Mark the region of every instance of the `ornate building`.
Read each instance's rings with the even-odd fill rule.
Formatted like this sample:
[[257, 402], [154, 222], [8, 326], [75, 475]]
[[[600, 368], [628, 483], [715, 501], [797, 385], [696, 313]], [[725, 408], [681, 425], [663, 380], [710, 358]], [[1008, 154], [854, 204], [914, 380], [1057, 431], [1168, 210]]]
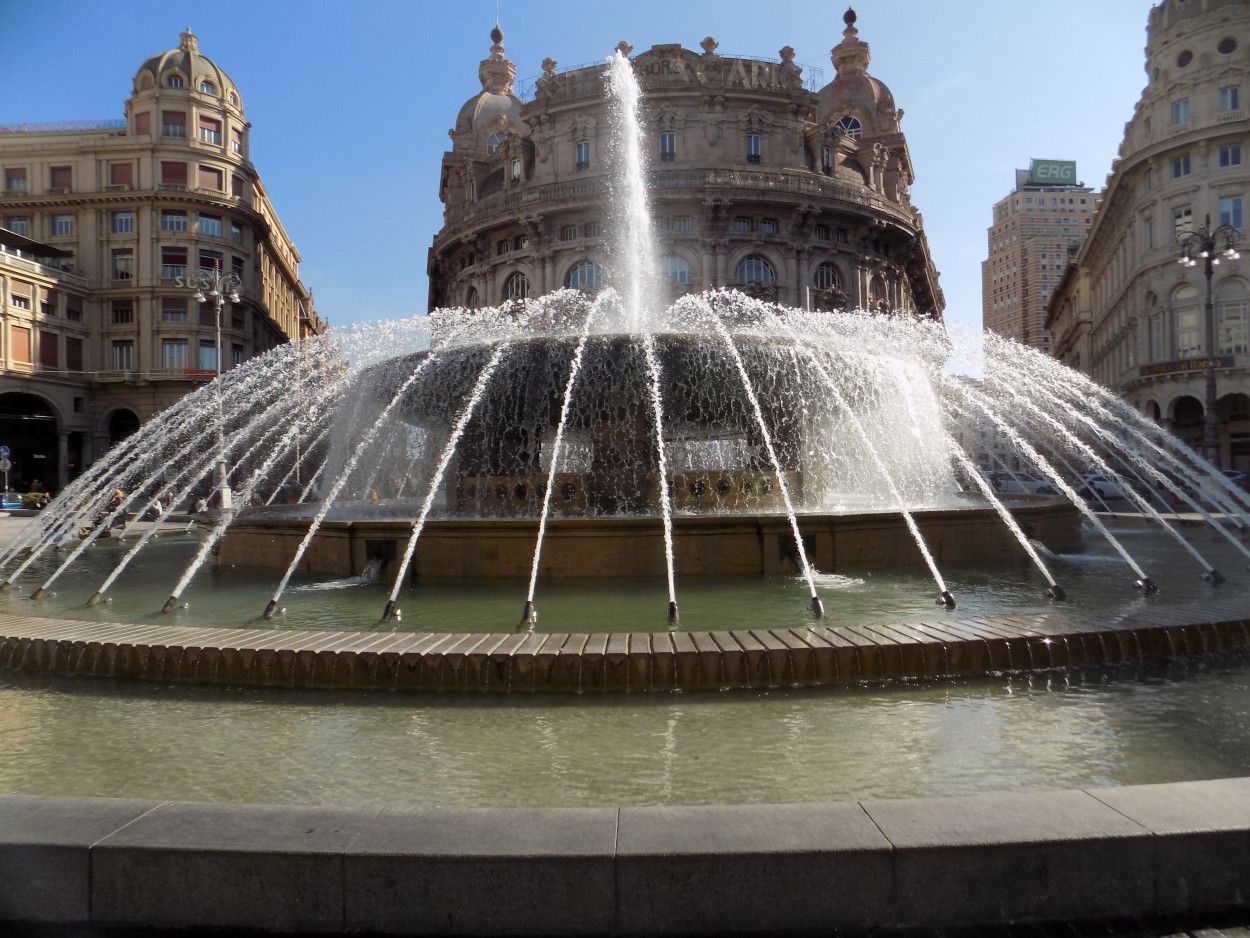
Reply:
[[[1225, 258], [1206, 276], [1205, 264], [1177, 264], [1193, 237], [1229, 225], [1235, 238], [1244, 227], [1244, 200], [1250, 184], [1250, 123], [1244, 97], [1250, 87], [1250, 5], [1242, 0], [1162, 0], [1149, 14], [1146, 60], [1147, 84], [1129, 122], [1086, 241], [1051, 299], [1047, 315], [1056, 357], [1096, 378], [1195, 447], [1203, 443], [1208, 431], [1206, 414], [1215, 414], [1209, 430], [1217, 432], [1220, 465], [1250, 470], [1250, 261]], [[1214, 378], [1216, 408], [1207, 408], [1208, 377]]]
[[[11, 448], [11, 483], [61, 487], [110, 445], [218, 371], [218, 327], [223, 370], [284, 342], [325, 329], [298, 274], [299, 254], [280, 221], [248, 154], [250, 130], [238, 88], [224, 71], [199, 51], [196, 38], [188, 29], [177, 48], [148, 59], [136, 72], [123, 119], [86, 125], [0, 125], [0, 444]], [[211, 296], [199, 304], [187, 281], [201, 273], [239, 277], [238, 301], [216, 306]]]
[[[631, 59], [642, 87], [649, 126], [653, 220], [661, 235], [663, 271], [678, 292], [731, 286], [785, 304], [813, 308], [875, 308], [940, 318], [944, 302], [919, 214], [907, 193], [915, 175], [892, 95], [882, 82], [868, 74], [869, 45], [858, 38], [854, 12], [847, 12], [842, 41], [831, 51], [837, 78], [818, 91], [808, 88], [792, 47], [782, 48], [779, 60], [722, 57], [710, 36], [696, 53], [676, 45], [657, 45]], [[611, 131], [605, 110], [602, 65], [563, 71], [548, 57], [528, 101], [514, 94], [515, 65], [505, 57], [502, 32], [496, 26], [489, 55], [478, 68], [482, 91], [463, 106], [450, 133], [452, 145], [443, 160], [440, 189], [445, 221], [429, 253], [430, 305], [476, 307], [569, 287], [595, 290], [603, 284], [612, 219], [603, 212], [610, 183]]]

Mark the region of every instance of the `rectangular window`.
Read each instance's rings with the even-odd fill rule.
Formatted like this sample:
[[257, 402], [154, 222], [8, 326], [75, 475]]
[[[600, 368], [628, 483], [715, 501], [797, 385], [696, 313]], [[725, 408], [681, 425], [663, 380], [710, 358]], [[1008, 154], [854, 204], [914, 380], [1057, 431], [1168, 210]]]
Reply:
[[68, 166], [55, 166], [50, 168], [49, 175], [49, 185], [51, 190], [67, 192], [72, 189], [72, 168]]
[[511, 183], [515, 184], [520, 182], [522, 165], [520, 159], [513, 159], [510, 163], [510, 179]]
[[832, 171], [832, 148], [828, 146], [821, 146], [821, 167], [823, 172], [828, 173]]
[[127, 187], [133, 186], [133, 163], [129, 162], [116, 162], [109, 164], [109, 182], [110, 186]]
[[199, 233], [204, 236], [221, 237], [222, 231], [222, 220], [219, 216], [199, 214]]
[[132, 304], [130, 300], [119, 300], [111, 302], [111, 322], [116, 325], [131, 324], [134, 322], [134, 314]]
[[178, 370], [185, 370], [188, 366], [188, 341], [184, 339], [162, 339], [161, 346], [161, 367], [165, 369]]
[[133, 340], [114, 340], [111, 344], [111, 367], [116, 370], [133, 370]]
[[1173, 209], [1172, 215], [1173, 219], [1174, 235], [1178, 237], [1183, 234], [1193, 230], [1192, 217], [1192, 209], [1188, 206]]
[[11, 216], [5, 216], [5, 227], [16, 234], [29, 237], [30, 230], [29, 216], [24, 215], [20, 216], [13, 215]]
[[5, 190], [9, 192], [26, 192], [27, 188], [27, 173], [26, 168], [22, 167], [5, 169]]
[[134, 128], [136, 135], [143, 136], [151, 135], [151, 112], [138, 112], [134, 116]]
[[42, 368], [55, 369], [59, 368], [59, 346], [58, 342], [59, 336], [55, 333], [41, 331], [38, 338], [39, 354], [39, 362]]
[[677, 216], [672, 219], [672, 230], [675, 232], [689, 232], [693, 230], [692, 218], [688, 216]]
[[232, 255], [231, 258], [231, 272], [239, 278], [241, 283], [244, 279], [244, 261], [239, 257]]
[[778, 230], [777, 222], [775, 219], [765, 218], [760, 220], [759, 227], [760, 232], [766, 234], [776, 234]]
[[583, 230], [583, 235], [587, 238], [595, 238], [602, 237], [603, 232], [601, 223], [597, 222], [584, 223]]
[[1176, 342], [1179, 358], [1191, 358], [1201, 354], [1200, 335], [1201, 331], [1199, 327], [1200, 316], [1196, 307], [1190, 306], [1176, 310]]
[[244, 360], [244, 347], [239, 344], [232, 344], [231, 349], [231, 367], [237, 367], [243, 364]]
[[671, 162], [675, 161], [676, 151], [676, 135], [672, 132], [664, 132], [659, 134], [659, 156], [661, 162]]
[[230, 225], [230, 239], [233, 243], [242, 245], [243, 241], [243, 235], [241, 225], [233, 222]]
[[748, 217], [736, 217], [734, 220], [734, 232], [744, 233], [752, 231], [752, 220]]
[[74, 226], [75, 216], [72, 214], [57, 214], [52, 216], [52, 234], [55, 236], [72, 236], [74, 232]]
[[58, 316], [58, 293], [54, 290], [50, 289], [45, 292], [44, 297], [40, 304], [40, 311], [45, 317], [54, 318]]
[[1240, 107], [1239, 86], [1228, 86], [1219, 89], [1219, 110], [1225, 112], [1238, 110]]
[[187, 134], [186, 123], [186, 113], [178, 111], [162, 111], [162, 136], [186, 138]]
[[134, 228], [135, 216], [133, 211], [116, 211], [111, 213], [111, 220], [110, 229], [113, 234], [129, 234], [134, 232]]
[[16, 309], [29, 310], [31, 306], [30, 296], [13, 293], [10, 297], [10, 306]]
[[1240, 166], [1242, 161], [1241, 150], [1240, 145], [1231, 145], [1219, 147], [1219, 166], [1222, 168]]
[[198, 255], [199, 261], [199, 270], [202, 272], [221, 271], [223, 268], [223, 254], [220, 252], [204, 250], [200, 250]]
[[199, 140], [206, 143], [220, 145], [222, 141], [221, 126], [221, 121], [205, 116], [199, 116]]
[[1217, 313], [1219, 324], [1218, 330], [1219, 336], [1218, 354], [1239, 354], [1247, 352], [1248, 332], [1250, 306], [1243, 297], [1229, 301], [1221, 302]]
[[132, 250], [128, 248], [111, 250], [112, 268], [112, 280], [129, 280], [133, 277], [134, 256]]
[[746, 161], [750, 164], [758, 165], [761, 161], [761, 146], [759, 134], [748, 134], [745, 138], [745, 149]]
[[71, 295], [66, 297], [66, 319], [72, 322], [83, 322], [82, 298]]
[[188, 322], [188, 300], [184, 298], [164, 297], [161, 301], [161, 322]]
[[200, 165], [198, 171], [198, 189], [219, 192], [224, 191], [223, 186], [224, 176], [223, 171], [219, 168], [204, 165]]
[[233, 197], [242, 199], [244, 195], [244, 181], [242, 177], [234, 175], [231, 180], [231, 193]]
[[188, 184], [188, 168], [186, 162], [160, 161], [161, 178], [160, 183], [163, 188], [185, 189]]
[[1190, 174], [1190, 156], [1187, 154], [1179, 157], [1173, 158], [1171, 162], [1171, 170], [1172, 178], [1180, 178]]
[[586, 141], [575, 142], [575, 170], [581, 171], [589, 168], [590, 164], [590, 143]]
[[241, 128], [236, 127], [231, 129], [231, 150], [236, 154], [241, 154], [243, 149], [242, 144], [243, 137]]
[[32, 333], [30, 327], [20, 326], [10, 326], [10, 358], [11, 362], [28, 364], [32, 363]]
[[570, 241], [576, 239], [578, 235], [578, 226], [574, 225], [568, 225], [560, 227], [559, 238], [562, 241]]
[[1243, 228], [1242, 196], [1227, 197], [1219, 199], [1220, 225], [1230, 225], [1235, 228]]
[[1142, 224], [1143, 236], [1146, 249], [1154, 249], [1153, 218], [1145, 218]]
[[79, 372], [84, 371], [83, 341], [81, 338], [73, 336], [65, 336], [65, 347], [66, 369]]
[[829, 226], [824, 224], [818, 224], [814, 226], [814, 234], [817, 239], [826, 241], [831, 240], [831, 230]]
[[172, 232], [183, 232], [187, 231], [188, 223], [187, 211], [166, 210], [162, 210], [161, 215], [161, 230]]
[[166, 279], [185, 278], [187, 273], [188, 249], [180, 247], [161, 247], [161, 277]]
[[215, 342], [210, 340], [200, 340], [198, 347], [198, 356], [197, 369], [204, 371], [216, 372], [217, 368], [217, 359]]
[[1189, 102], [1187, 98], [1173, 102], [1171, 106], [1171, 123], [1174, 125], [1188, 123], [1190, 116]]

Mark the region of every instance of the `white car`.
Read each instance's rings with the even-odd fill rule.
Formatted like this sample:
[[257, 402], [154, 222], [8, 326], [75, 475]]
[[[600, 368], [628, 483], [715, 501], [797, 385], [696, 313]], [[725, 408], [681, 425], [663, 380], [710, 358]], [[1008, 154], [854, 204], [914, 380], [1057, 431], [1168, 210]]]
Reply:
[[1084, 487], [1103, 499], [1123, 499], [1128, 497], [1126, 490], [1127, 484], [1114, 475], [1096, 474], [1087, 474], [1082, 476], [1080, 481]]
[[1002, 470], [987, 471], [983, 469], [982, 474], [995, 491], [1004, 493], [1025, 494], [1037, 494], [1050, 495], [1057, 494], [1057, 489], [1050, 481], [1033, 476], [1027, 473]]

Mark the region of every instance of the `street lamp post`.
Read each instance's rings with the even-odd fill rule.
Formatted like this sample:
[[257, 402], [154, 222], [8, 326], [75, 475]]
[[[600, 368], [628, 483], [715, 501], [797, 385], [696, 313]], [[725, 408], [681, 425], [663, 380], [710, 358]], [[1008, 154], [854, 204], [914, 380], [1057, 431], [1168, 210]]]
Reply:
[[231, 490], [229, 486], [223, 449], [224, 413], [221, 382], [222, 368], [222, 332], [223, 310], [226, 299], [235, 304], [240, 301], [239, 291], [242, 286], [241, 278], [235, 273], [223, 273], [219, 268], [206, 268], [195, 277], [187, 278], [186, 285], [196, 290], [194, 297], [201, 304], [210, 299], [214, 302], [216, 321], [216, 351], [215, 355], [218, 417], [216, 430], [218, 455], [216, 470], [216, 482], [221, 508], [229, 510], [232, 506]]
[[1220, 256], [1234, 261], [1240, 256], [1235, 247], [1242, 233], [1230, 224], [1222, 224], [1213, 229], [1207, 214], [1204, 224], [1196, 230], [1179, 235], [1178, 241], [1182, 254], [1178, 262], [1185, 267], [1194, 267], [1202, 259], [1205, 279], [1205, 324], [1207, 339], [1207, 360], [1205, 397], [1204, 448], [1209, 462], [1217, 469], [1220, 465], [1220, 446], [1217, 409], [1218, 401], [1216, 382], [1217, 355], [1213, 295], [1213, 269], [1220, 261]]

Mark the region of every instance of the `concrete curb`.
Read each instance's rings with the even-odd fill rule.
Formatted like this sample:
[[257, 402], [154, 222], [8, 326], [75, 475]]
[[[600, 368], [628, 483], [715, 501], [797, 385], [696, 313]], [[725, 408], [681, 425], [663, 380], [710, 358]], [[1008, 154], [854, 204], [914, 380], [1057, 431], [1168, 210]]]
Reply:
[[0, 796], [0, 922], [101, 927], [252, 928], [282, 933], [678, 935], [760, 930], [986, 925], [1042, 921], [1208, 914], [1250, 906], [1250, 778], [1118, 788], [954, 798], [783, 805], [567, 809], [400, 809], [201, 804], [107, 799]]

